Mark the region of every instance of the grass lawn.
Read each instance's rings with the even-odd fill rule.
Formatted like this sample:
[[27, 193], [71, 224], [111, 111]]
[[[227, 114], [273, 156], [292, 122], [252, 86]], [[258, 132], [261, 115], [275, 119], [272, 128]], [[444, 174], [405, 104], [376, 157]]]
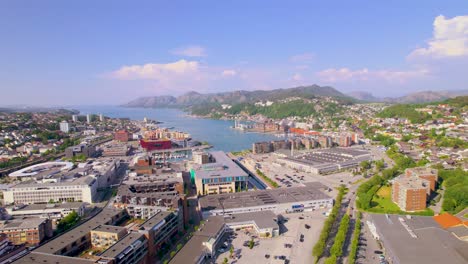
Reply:
[[468, 218], [468, 213], [465, 213], [467, 214], [463, 214], [465, 215], [462, 217], [467, 218]]
[[377, 195], [384, 198], [389, 198], [390, 200], [391, 196], [391, 187], [389, 186], [383, 186], [377, 191]]
[[391, 199], [391, 187], [387, 186], [383, 186], [378, 190], [376, 194], [373, 198], [371, 202], [372, 207], [368, 210], [369, 212], [378, 213], [401, 214], [427, 215], [434, 215], [434, 212], [429, 208], [423, 211], [419, 212], [410, 213], [402, 211], [400, 209]]

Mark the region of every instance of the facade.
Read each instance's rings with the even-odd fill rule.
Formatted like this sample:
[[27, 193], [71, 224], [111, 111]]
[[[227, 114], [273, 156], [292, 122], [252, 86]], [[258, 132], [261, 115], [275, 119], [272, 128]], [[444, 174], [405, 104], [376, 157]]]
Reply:
[[119, 130], [114, 133], [114, 140], [122, 142], [128, 142], [129, 140], [129, 133], [125, 130]]
[[148, 247], [148, 242], [144, 235], [140, 234], [137, 232], [132, 232], [110, 247], [105, 251], [98, 256], [103, 258], [97, 263], [122, 264], [143, 264], [150, 263], [148, 254], [150, 249]]
[[80, 144], [75, 146], [69, 147], [66, 149], [65, 150], [65, 156], [68, 158], [72, 158], [76, 156], [81, 154], [88, 158], [89, 157], [93, 157], [95, 154], [96, 150], [95, 146], [87, 144]]
[[90, 176], [82, 177], [69, 181], [65, 180], [63, 181], [55, 179], [54, 181], [39, 183], [21, 183], [8, 188], [7, 190], [3, 192], [5, 204], [24, 204], [47, 203], [51, 201], [58, 202], [82, 202], [93, 203], [95, 199], [98, 185], [96, 179]]
[[393, 180], [392, 191], [392, 201], [396, 203], [400, 208], [401, 210], [408, 211], [420, 211], [426, 209], [427, 200], [433, 190], [434, 192], [435, 190], [437, 179], [437, 170], [423, 167], [415, 168], [406, 169], [404, 174], [397, 177]]
[[208, 153], [201, 151], [197, 151], [192, 153], [193, 161], [196, 164], [200, 164], [200, 165], [209, 163], [210, 161], [210, 155]]
[[195, 183], [198, 195], [204, 195], [228, 193], [232, 193], [237, 191], [246, 189], [248, 181], [248, 174], [233, 161], [222, 151], [216, 151], [214, 152], [210, 152], [211, 157], [209, 158], [214, 162], [203, 164], [194, 164], [190, 172], [191, 174], [191, 180]]
[[6, 234], [8, 238], [13, 244], [17, 245], [25, 243], [30, 246], [35, 246], [42, 242], [45, 239], [52, 236], [52, 224], [49, 219], [37, 218], [26, 218], [22, 219], [18, 219], [12, 220], [0, 221], [0, 233]]
[[106, 157], [119, 156], [127, 156], [129, 152], [130, 149], [129, 148], [126, 144], [120, 144], [113, 143], [109, 144], [105, 144], [102, 148], [103, 152], [102, 151], [102, 155]]
[[62, 121], [61, 123], [60, 121], [59, 128], [60, 126], [60, 131], [62, 131], [64, 133], [69, 133], [70, 131], [70, 127], [68, 122], [64, 121]]
[[277, 141], [263, 142], [259, 142], [253, 143], [252, 148], [252, 152], [255, 154], [269, 153], [272, 152], [282, 149], [290, 149], [291, 147], [291, 142], [289, 141], [283, 140], [279, 140]]
[[91, 244], [93, 248], [103, 248], [107, 249], [121, 239], [127, 234], [127, 230], [124, 227], [108, 225], [100, 225], [91, 230], [90, 236], [91, 234]]
[[156, 214], [150, 218], [140, 225], [138, 232], [146, 237], [148, 241], [148, 246], [151, 250], [149, 254], [150, 258], [154, 258], [155, 254], [161, 247], [164, 244], [179, 232], [183, 231], [183, 227], [182, 220], [178, 212], [165, 212], [161, 211]]
[[140, 142], [141, 147], [148, 151], [159, 150], [170, 149], [172, 148], [172, 144], [171, 140], [162, 139], [160, 140], [151, 140], [141, 139]]

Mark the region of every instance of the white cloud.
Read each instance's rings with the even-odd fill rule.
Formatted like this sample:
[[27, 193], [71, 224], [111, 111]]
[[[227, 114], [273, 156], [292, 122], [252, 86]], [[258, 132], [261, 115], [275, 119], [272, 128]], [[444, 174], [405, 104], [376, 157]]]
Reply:
[[377, 80], [391, 82], [404, 82], [410, 79], [414, 78], [421, 77], [428, 74], [428, 70], [423, 69], [415, 70], [404, 71], [390, 70], [370, 70], [366, 68], [354, 70], [347, 68], [341, 68], [339, 69], [331, 68], [318, 72], [317, 75], [322, 81], [331, 83], [340, 82], [365, 81], [372, 81]]
[[206, 51], [203, 47], [195, 45], [191, 45], [191, 46], [182, 47], [172, 50], [171, 53], [177, 55], [191, 57], [202, 57], [206, 56]]
[[117, 70], [110, 73], [111, 78], [126, 80], [151, 79], [156, 80], [169, 77], [167, 76], [190, 74], [199, 71], [199, 63], [196, 61], [192, 61], [180, 60], [175, 62], [165, 64], [155, 63], [151, 63], [139, 65], [124, 66]]
[[290, 61], [297, 63], [301, 62], [303, 63], [312, 61], [314, 59], [315, 55], [312, 53], [307, 52], [307, 53], [298, 54], [290, 57]]
[[450, 18], [447, 19], [441, 15], [436, 17], [433, 24], [434, 30], [432, 39], [427, 42], [427, 47], [414, 50], [408, 57], [412, 58], [424, 56], [429, 56], [437, 58], [446, 57], [455, 57], [468, 55], [468, 16], [458, 16], [450, 19]]
[[297, 73], [293, 75], [292, 79], [295, 81], [302, 81], [303, 79], [302, 75], [298, 73]]
[[222, 76], [227, 77], [231, 77], [237, 75], [237, 72], [234, 70], [225, 70], [222, 72]]

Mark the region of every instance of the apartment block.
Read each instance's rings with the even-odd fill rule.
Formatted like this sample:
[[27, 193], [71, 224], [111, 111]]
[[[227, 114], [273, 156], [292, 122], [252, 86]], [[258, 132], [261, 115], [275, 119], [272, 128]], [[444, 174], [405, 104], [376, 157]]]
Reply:
[[53, 235], [52, 230], [52, 224], [49, 219], [37, 218], [24, 218], [22, 219], [16, 219], [12, 220], [0, 221], [0, 233], [6, 234], [8, 238], [13, 244], [17, 245], [25, 243], [29, 246], [35, 246], [42, 242], [45, 239]]
[[426, 209], [427, 200], [433, 190], [434, 192], [435, 190], [437, 179], [437, 170], [423, 167], [414, 168], [406, 169], [404, 173], [393, 180], [392, 193], [392, 200], [399, 206], [401, 210], [408, 211], [418, 211]]

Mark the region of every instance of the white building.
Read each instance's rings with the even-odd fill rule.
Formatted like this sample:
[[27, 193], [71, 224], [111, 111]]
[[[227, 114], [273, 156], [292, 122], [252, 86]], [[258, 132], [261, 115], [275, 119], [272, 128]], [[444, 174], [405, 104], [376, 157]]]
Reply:
[[100, 123], [101, 122], [105, 121], [104, 120], [104, 118], [103, 114], [99, 114]]
[[86, 119], [87, 117], [87, 123], [91, 123], [91, 119], [92, 120], [91, 114], [87, 114]]
[[41, 182], [33, 182], [21, 183], [11, 187], [3, 192], [5, 204], [26, 204], [47, 203], [51, 201], [58, 202], [76, 202], [80, 201], [82, 202], [93, 203], [96, 197], [98, 185], [97, 181], [94, 177], [86, 176], [87, 177], [71, 178], [60, 178], [46, 179]]
[[8, 214], [14, 217], [36, 217], [45, 218], [53, 220], [59, 220], [63, 218], [72, 212], [76, 212], [79, 216], [83, 216], [85, 211], [85, 207], [84, 203], [80, 202], [74, 202], [70, 203], [60, 203], [36, 204], [24, 205], [6, 208]]
[[60, 130], [65, 133], [69, 133], [70, 129], [69, 123], [67, 121], [64, 121], [60, 122]]
[[78, 122], [78, 115], [72, 115], [72, 121], [74, 122]]

